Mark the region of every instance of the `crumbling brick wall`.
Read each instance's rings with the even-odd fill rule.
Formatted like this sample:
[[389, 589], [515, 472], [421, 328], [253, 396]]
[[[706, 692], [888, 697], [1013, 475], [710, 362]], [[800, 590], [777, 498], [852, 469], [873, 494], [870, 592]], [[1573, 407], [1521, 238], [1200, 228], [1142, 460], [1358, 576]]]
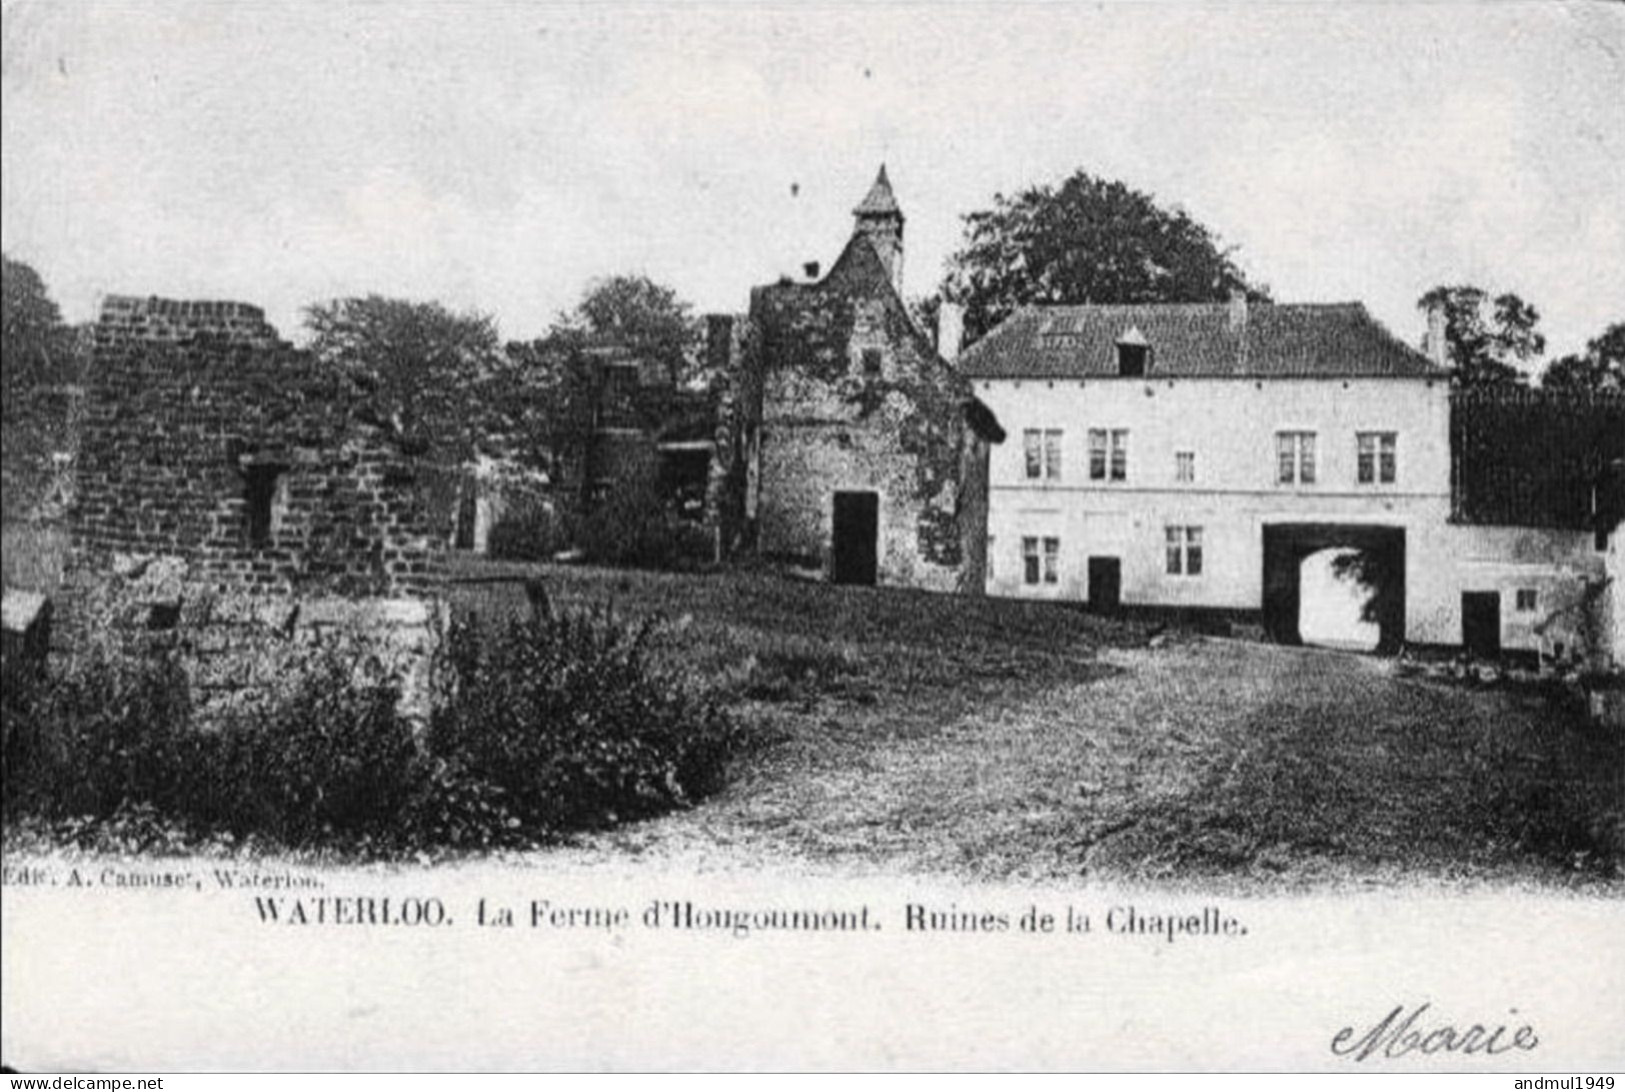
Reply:
[[164, 633], [183, 650], [205, 702], [241, 698], [277, 677], [281, 663], [309, 651], [304, 646], [343, 635], [380, 653], [372, 659], [400, 675], [413, 702], [426, 698], [428, 660], [442, 617], [437, 594], [455, 517], [458, 476], [435, 463], [432, 453], [407, 454], [384, 429], [356, 413], [366, 396], [342, 372], [283, 342], [258, 308], [246, 304], [110, 297], [97, 324], [83, 410], [74, 502], [69, 515], [71, 552], [61, 640], [70, 650], [100, 632], [151, 640]]

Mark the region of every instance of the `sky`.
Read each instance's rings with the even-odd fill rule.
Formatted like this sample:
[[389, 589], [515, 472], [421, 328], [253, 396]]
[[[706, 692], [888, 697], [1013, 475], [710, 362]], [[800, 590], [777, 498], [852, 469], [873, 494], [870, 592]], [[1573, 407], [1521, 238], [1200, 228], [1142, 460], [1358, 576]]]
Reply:
[[71, 322], [92, 318], [102, 293], [254, 301], [295, 341], [303, 305], [371, 291], [493, 313], [507, 339], [536, 337], [599, 276], [639, 272], [672, 286], [699, 311], [744, 311], [750, 287], [835, 257], [851, 231], [850, 213], [884, 161], [906, 215], [905, 291], [930, 293], [962, 237], [962, 217], [1004, 194], [1083, 170], [1135, 186], [1205, 222], [1279, 301], [1363, 301], [1395, 334], [1416, 342], [1424, 324], [1414, 301], [1436, 283], [1468, 283], [1520, 294], [1540, 309], [1551, 355], [1575, 350], [1625, 314], [1625, 4], [1443, 3], [618, 4], [201, 2], [22, 2], [4, 3], [0, 117], [0, 229], [7, 254], [36, 268]]

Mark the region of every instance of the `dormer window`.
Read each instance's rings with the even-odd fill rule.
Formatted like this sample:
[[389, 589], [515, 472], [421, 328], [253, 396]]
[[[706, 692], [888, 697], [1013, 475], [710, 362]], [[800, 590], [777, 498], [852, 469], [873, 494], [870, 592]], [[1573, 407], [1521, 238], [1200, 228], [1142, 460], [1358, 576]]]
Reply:
[[1116, 343], [1118, 359], [1118, 374], [1123, 377], [1142, 377], [1148, 372], [1151, 356], [1149, 343], [1137, 327], [1131, 326]]

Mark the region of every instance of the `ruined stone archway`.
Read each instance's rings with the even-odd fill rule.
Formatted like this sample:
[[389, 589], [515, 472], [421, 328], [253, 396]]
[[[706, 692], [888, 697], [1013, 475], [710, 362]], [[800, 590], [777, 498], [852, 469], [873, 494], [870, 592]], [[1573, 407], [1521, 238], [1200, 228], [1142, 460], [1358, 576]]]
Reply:
[[1395, 652], [1404, 641], [1406, 611], [1405, 566], [1405, 529], [1386, 525], [1321, 523], [1268, 523], [1263, 530], [1263, 610], [1265, 626], [1272, 639], [1283, 643], [1300, 644], [1301, 565], [1308, 556], [1329, 549], [1344, 548], [1359, 551], [1368, 558], [1367, 571], [1377, 576], [1373, 603], [1379, 634], [1377, 652]]

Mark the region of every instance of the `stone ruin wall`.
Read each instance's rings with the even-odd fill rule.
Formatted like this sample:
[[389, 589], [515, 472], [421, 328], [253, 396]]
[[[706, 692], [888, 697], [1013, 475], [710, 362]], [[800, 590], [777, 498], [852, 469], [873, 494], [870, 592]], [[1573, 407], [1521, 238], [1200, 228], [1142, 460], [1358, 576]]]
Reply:
[[70, 654], [99, 639], [174, 647], [181, 655], [204, 710], [265, 699], [320, 647], [344, 644], [374, 668], [400, 677], [405, 710], [416, 716], [427, 711], [430, 659], [444, 629], [446, 613], [438, 590], [455, 517], [458, 477], [423, 456], [409, 456], [353, 413], [361, 398], [338, 369], [284, 343], [259, 309], [248, 304], [109, 297], [94, 330], [93, 360], [86, 387], [74, 504], [68, 516], [72, 550], [54, 646]]
[[[753, 551], [827, 565], [831, 550], [831, 492], [837, 488], [875, 489], [881, 496], [880, 584], [980, 594], [985, 550], [985, 445], [965, 427], [961, 402], [969, 395], [936, 361], [900, 305], [891, 304], [879, 280], [885, 273], [867, 254], [851, 268], [837, 270], [821, 284], [782, 284], [755, 289], [749, 316], [711, 317], [710, 349], [714, 363], [729, 379], [721, 408], [708, 505], [726, 554]], [[866, 372], [864, 352], [879, 353], [879, 374]], [[752, 489], [759, 491], [756, 513], [745, 511]]]

